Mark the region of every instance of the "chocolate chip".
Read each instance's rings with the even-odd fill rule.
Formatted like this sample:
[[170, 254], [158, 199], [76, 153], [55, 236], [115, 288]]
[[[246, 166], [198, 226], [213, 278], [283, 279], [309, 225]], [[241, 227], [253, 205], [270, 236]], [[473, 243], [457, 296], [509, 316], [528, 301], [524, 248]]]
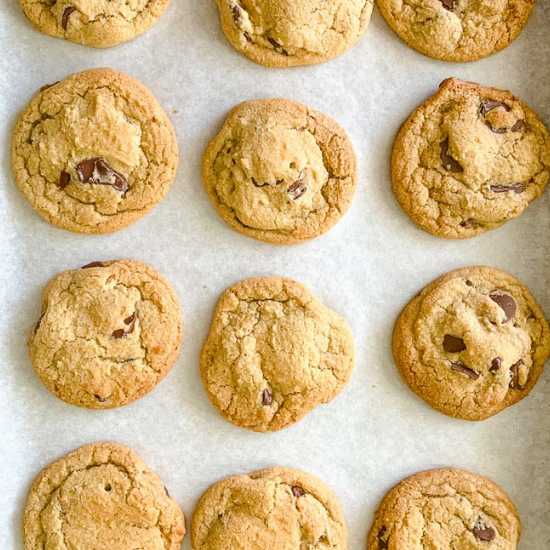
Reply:
[[387, 550], [388, 548], [388, 540], [384, 538], [386, 535], [387, 529], [384, 525], [379, 531], [377, 536], [378, 544], [378, 549], [381, 550]]
[[46, 313], [42, 313], [39, 318], [39, 319], [36, 323], [34, 327], [34, 333], [35, 335], [40, 326], [42, 320], [45, 314]]
[[305, 494], [305, 491], [299, 486], [295, 485], [291, 487], [291, 490], [293, 494], [297, 499]]
[[476, 539], [485, 542], [489, 542], [495, 539], [496, 534], [495, 529], [485, 524], [485, 522], [480, 518], [478, 518], [472, 530], [472, 532]]
[[463, 339], [452, 335], [446, 334], [443, 340], [443, 347], [446, 352], [453, 353], [457, 353], [466, 350], [466, 346]]
[[232, 7], [232, 12], [233, 18], [238, 27], [241, 21], [242, 13], [242, 9], [239, 5], [235, 4]]
[[449, 155], [449, 140], [447, 137], [440, 145], [440, 158], [444, 168], [448, 171], [458, 173], [463, 171], [462, 167], [453, 157]]
[[117, 329], [112, 333], [112, 337], [116, 339], [119, 339], [125, 336], [126, 333], [124, 329]]
[[509, 321], [514, 317], [516, 313], [517, 307], [515, 300], [510, 295], [497, 292], [492, 292], [489, 296], [494, 302], [498, 304], [500, 308], [504, 311], [505, 315], [505, 322]]
[[170, 497], [170, 494], [166, 486], [164, 486], [164, 490], [167, 496]]
[[504, 108], [508, 112], [512, 109], [508, 105], [500, 101], [492, 100], [482, 100], [480, 108], [480, 113], [484, 116], [491, 111], [495, 109], [500, 107]]
[[97, 394], [94, 394], [94, 396], [97, 401], [102, 403], [107, 401], [108, 399], [108, 397], [103, 397]]
[[288, 53], [277, 40], [269, 36], [268, 35], [267, 39], [277, 52], [282, 54], [288, 57]]
[[467, 286], [471, 287], [473, 286], [473, 282], [470, 280], [466, 280], [465, 283]]
[[498, 357], [496, 357], [491, 361], [491, 365], [488, 371], [494, 374], [501, 368], [502, 364], [502, 358]]
[[127, 325], [130, 325], [135, 322], [136, 316], [136, 312], [133, 313], [128, 317], [124, 319], [124, 323]]
[[64, 171], [61, 171], [59, 178], [58, 186], [62, 189], [64, 189], [70, 182], [70, 174]]
[[524, 364], [522, 359], [518, 361], [510, 367], [511, 377], [509, 387], [513, 389], [520, 389], [520, 390], [524, 388], [524, 386], [520, 384], [519, 379], [519, 367]]
[[451, 362], [451, 369], [461, 373], [473, 380], [479, 379], [480, 374], [468, 367], [460, 361]]
[[106, 485], [105, 483], [104, 489], [106, 492], [110, 492], [112, 489], [112, 488], [111, 484], [107, 483]]
[[62, 15], [62, 18], [61, 25], [64, 30], [66, 30], [68, 25], [68, 21], [71, 14], [75, 11], [76, 11], [76, 8], [72, 6], [67, 6], [69, 7], [66, 7]]
[[273, 400], [272, 393], [268, 388], [267, 388], [263, 390], [262, 395], [262, 405], [267, 406], [271, 405]]
[[452, 11], [453, 11], [456, 6], [456, 1], [458, 0], [440, 0], [441, 3], [447, 10]]
[[462, 220], [459, 225], [464, 228], [471, 228], [478, 227], [479, 223], [473, 218], [467, 218], [469, 219]]
[[307, 190], [307, 183], [305, 180], [305, 175], [302, 173], [299, 178], [299, 179], [294, 182], [288, 187], [287, 192], [289, 196], [292, 200], [296, 200], [302, 196]]
[[94, 268], [97, 267], [105, 267], [105, 265], [103, 262], [99, 261], [94, 261], [81, 267], [80, 269]]
[[518, 132], [526, 128], [526, 124], [525, 120], [521, 119], [518, 119], [511, 129], [512, 132]]
[[510, 185], [502, 184], [497, 184], [489, 186], [492, 192], [499, 193], [504, 193], [512, 191], [517, 194], [519, 194], [525, 191], [525, 184], [521, 183], [516, 183], [514, 184], [508, 184]]
[[104, 159], [99, 157], [88, 159], [82, 161], [75, 167], [79, 178], [82, 183], [105, 185], [111, 186], [118, 191], [125, 193], [128, 189], [128, 182], [124, 176], [110, 167], [108, 163]]

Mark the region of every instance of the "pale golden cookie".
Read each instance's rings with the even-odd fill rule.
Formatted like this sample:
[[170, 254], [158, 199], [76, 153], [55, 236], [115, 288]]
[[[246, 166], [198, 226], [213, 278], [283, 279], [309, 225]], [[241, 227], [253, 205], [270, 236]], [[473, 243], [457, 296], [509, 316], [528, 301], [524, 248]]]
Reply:
[[319, 479], [302, 471], [278, 467], [230, 477], [214, 484], [201, 497], [193, 516], [191, 532], [193, 550], [347, 550], [347, 529], [338, 499]]
[[393, 336], [393, 354], [399, 370], [413, 391], [436, 409], [450, 416], [471, 420], [483, 420], [518, 402], [529, 394], [539, 378], [550, 353], [550, 329], [542, 311], [529, 291], [518, 279], [502, 271], [488, 267], [467, 267], [450, 272], [431, 283], [406, 306], [396, 323]]
[[178, 160], [178, 148], [174, 130], [166, 114], [146, 87], [127, 75], [110, 69], [94, 69], [71, 75], [63, 81], [44, 87], [31, 101], [19, 118], [12, 138], [12, 165], [17, 184], [34, 209], [50, 223], [71, 231], [86, 233], [105, 233], [115, 231], [140, 218], [165, 196], [175, 176]]
[[535, 4], [535, 0], [377, 0], [377, 5], [387, 22], [397, 35], [411, 47], [432, 58], [456, 62], [474, 61], [492, 54], [508, 46], [520, 33], [525, 26]]
[[201, 358], [202, 379], [211, 401], [224, 417], [236, 425], [256, 431], [269, 431], [278, 430], [296, 422], [318, 405], [329, 402], [341, 391], [351, 375], [354, 364], [354, 345], [351, 332], [345, 320], [317, 300], [307, 289], [293, 280], [275, 277], [245, 279], [226, 290], [218, 302], [208, 337], [203, 347]]
[[373, 0], [333, 0], [329, 2], [322, 0], [217, 0], [222, 28], [227, 39], [235, 49], [253, 61], [269, 67], [288, 67], [321, 63], [338, 56], [353, 46], [365, 32], [371, 17], [373, 6]]
[[509, 92], [451, 78], [442, 82], [437, 93], [416, 109], [400, 129], [393, 146], [392, 163], [393, 190], [403, 210], [423, 229], [437, 236], [448, 238], [468, 238], [497, 227], [518, 216], [544, 191], [550, 176], [550, 134], [538, 116], [524, 103]]
[[519, 541], [521, 526], [517, 510], [504, 491], [489, 479], [467, 471], [456, 469], [436, 469], [415, 474], [405, 479], [388, 492], [377, 511], [368, 538], [367, 550], [516, 550]]
[[340, 219], [350, 206], [356, 187], [356, 160], [353, 148], [344, 130], [332, 119], [299, 103], [283, 99], [245, 101], [231, 111], [220, 131], [208, 146], [203, 159], [203, 181], [211, 201], [225, 221], [233, 228], [250, 237], [277, 244], [291, 244], [316, 237], [327, 231]]
[[28, 495], [24, 516], [24, 550], [137, 550], [180, 550], [185, 531], [184, 515], [176, 502], [168, 496], [168, 492], [157, 475], [149, 469], [131, 449], [117, 443], [101, 442], [80, 447], [46, 467], [35, 480]]
[[46, 387], [62, 400], [78, 406], [97, 409], [118, 407], [138, 399], [153, 389], [167, 374], [178, 356], [182, 338], [182, 323], [179, 303], [174, 291], [166, 279], [148, 265], [130, 259], [104, 262], [94, 262], [79, 269], [62, 272], [53, 278], [44, 290], [41, 316], [29, 341], [29, 348], [33, 367]]
[[100, 48], [111, 47], [130, 40], [143, 33], [156, 23], [167, 7], [171, 0], [19, 0], [23, 11], [32, 24], [40, 31], [48, 35], [89, 46]]

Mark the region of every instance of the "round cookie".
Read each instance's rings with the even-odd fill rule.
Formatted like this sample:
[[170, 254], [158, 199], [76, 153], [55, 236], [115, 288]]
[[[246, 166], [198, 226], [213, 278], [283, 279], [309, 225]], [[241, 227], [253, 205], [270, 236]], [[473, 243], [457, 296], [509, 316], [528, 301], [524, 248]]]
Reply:
[[489, 479], [467, 471], [456, 469], [436, 469], [415, 474], [402, 481], [387, 493], [377, 512], [368, 537], [367, 550], [408, 550], [426, 548], [434, 549], [503, 550], [516, 550], [520, 536], [521, 528], [517, 510], [503, 490]]
[[179, 353], [182, 337], [182, 324], [179, 302], [170, 284], [150, 266], [136, 261], [120, 260], [92, 263], [79, 269], [62, 272], [50, 281], [43, 293], [42, 313], [29, 341], [30, 355], [34, 369], [47, 388], [63, 401], [86, 408], [103, 409], [118, 407], [134, 401], [151, 391], [169, 372]]
[[352, 334], [345, 320], [318, 301], [307, 289], [293, 280], [275, 277], [245, 279], [226, 290], [218, 302], [208, 336], [201, 353], [201, 375], [210, 400], [225, 418], [236, 425], [260, 432], [279, 430], [296, 422], [317, 406], [329, 402], [341, 391], [351, 375], [354, 364], [354, 346]]
[[438, 91], [415, 111], [402, 126], [395, 140], [392, 157], [392, 172], [393, 190], [401, 206], [417, 225], [434, 235], [447, 238], [468, 238], [497, 227], [522, 213], [528, 205], [542, 194], [550, 175], [550, 134], [536, 114], [524, 103], [510, 93], [451, 78], [442, 82]]
[[365, 32], [371, 17], [373, 6], [373, 0], [333, 0], [329, 2], [319, 0], [217, 0], [222, 28], [227, 39], [235, 49], [256, 63], [269, 67], [288, 67], [315, 64], [327, 61], [341, 54], [353, 46]]
[[191, 533], [193, 550], [225, 550], [230, 548], [244, 550], [300, 550], [304, 549], [319, 550], [327, 548], [334, 550], [347, 550], [347, 529], [340, 505], [335, 495], [317, 478], [304, 472], [287, 468], [278, 467], [253, 472], [247, 475], [236, 475], [218, 482], [210, 487], [202, 496], [193, 515]]
[[377, 0], [378, 7], [388, 24], [399, 37], [411, 47], [430, 57], [446, 61], [459, 62], [474, 61], [492, 54], [508, 46], [520, 33], [526, 24], [536, 0], [481, 0], [477, 1], [465, 0]]
[[175, 501], [169, 497], [168, 492], [157, 475], [130, 449], [119, 444], [107, 442], [86, 445], [77, 449], [46, 467], [35, 480], [28, 495], [24, 516], [24, 550], [63, 550], [69, 548], [87, 549], [132, 550], [136, 548], [166, 550], [179, 550], [185, 533], [184, 515]]
[[167, 7], [170, 0], [83, 0], [61, 0], [44, 2], [43, 0], [19, 0], [25, 15], [38, 30], [48, 35], [81, 44], [98, 48], [104, 48], [114, 46], [132, 39], [143, 33], [156, 23]]
[[468, 420], [484, 420], [526, 397], [535, 385], [550, 354], [550, 329], [542, 311], [529, 291], [518, 279], [502, 271], [488, 267], [467, 267], [450, 272], [431, 283], [406, 306], [396, 323], [393, 335], [393, 355], [398, 368], [411, 389], [434, 408], [447, 415]]
[[60, 82], [44, 87], [32, 100], [19, 118], [14, 131], [12, 143], [12, 166], [17, 184], [34, 209], [50, 223], [71, 231], [86, 233], [105, 233], [115, 231], [137, 220], [161, 200], [167, 192], [174, 177], [178, 162], [178, 148], [174, 130], [166, 114], [145, 86], [128, 76], [110, 69], [93, 69], [72, 75]]
[[291, 244], [316, 237], [330, 229], [342, 216], [350, 206], [356, 188], [356, 160], [352, 145], [343, 129], [332, 119], [299, 103], [283, 99], [245, 101], [231, 111], [220, 131], [208, 146], [203, 158], [203, 181], [211, 201], [221, 216], [232, 228], [255, 239], [278, 244]]

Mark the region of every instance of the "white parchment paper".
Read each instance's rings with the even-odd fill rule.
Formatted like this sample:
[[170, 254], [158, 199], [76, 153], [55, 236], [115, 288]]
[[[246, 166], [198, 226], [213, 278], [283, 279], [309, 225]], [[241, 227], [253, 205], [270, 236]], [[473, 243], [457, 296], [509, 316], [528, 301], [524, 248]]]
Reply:
[[[489, 476], [502, 485], [519, 507], [524, 526], [522, 550], [550, 549], [550, 372], [546, 373], [528, 399], [482, 424], [450, 419], [430, 409], [403, 384], [391, 360], [390, 345], [392, 325], [403, 305], [425, 284], [447, 270], [470, 264], [487, 264], [506, 269], [520, 277], [532, 290], [550, 317], [550, 197], [547, 193], [520, 218], [473, 240], [454, 242], [435, 238], [415, 228], [397, 205], [390, 190], [388, 161], [394, 134], [407, 115], [447, 77], [454, 76], [511, 89], [529, 103], [550, 125], [550, 1], [539, 0], [531, 21], [517, 42], [500, 54], [472, 64], [456, 65], [433, 61], [404, 46], [376, 12], [364, 39], [344, 56], [320, 66], [287, 70], [263, 69], [237, 54], [222, 38], [214, 1], [175, 0], [157, 25], [139, 39], [111, 50], [95, 50], [44, 36], [32, 29], [22, 14], [17, 0], [3, 0], [0, 12], [0, 118], [2, 145], [0, 224], [0, 549], [21, 549], [21, 515], [29, 485], [42, 466], [81, 444], [104, 439], [118, 440], [134, 448], [162, 478], [189, 518], [198, 498], [208, 485], [227, 475], [276, 464], [305, 469], [323, 478], [341, 499], [350, 530], [350, 550], [363, 549], [375, 508], [386, 491], [404, 476], [423, 469], [444, 465], [464, 467]], [[126, 229], [108, 236], [84, 236], [59, 230], [40, 220], [16, 189], [10, 172], [9, 139], [16, 116], [39, 87], [83, 68], [110, 66], [135, 76], [151, 88], [176, 125], [181, 153], [181, 166], [168, 197], [148, 216]], [[40, 312], [40, 290], [53, 274], [94, 260], [128, 257], [149, 261], [174, 283], [184, 308], [185, 348], [170, 375], [152, 394], [125, 408], [102, 412], [77, 409], [55, 398], [37, 381], [27, 356], [26, 337]], [[351, 323], [357, 344], [357, 366], [349, 386], [334, 402], [313, 412], [295, 426], [278, 433], [256, 434], [234, 427], [221, 418], [207, 400], [197, 372], [199, 353], [219, 292], [242, 277], [275, 273], [297, 278]], [[360, 178], [354, 205], [342, 221], [325, 236], [300, 246], [280, 247], [259, 243], [231, 231], [216, 215], [203, 191], [200, 176], [201, 153], [231, 107], [246, 98], [285, 96], [306, 103], [336, 118], [350, 134], [359, 158]]]

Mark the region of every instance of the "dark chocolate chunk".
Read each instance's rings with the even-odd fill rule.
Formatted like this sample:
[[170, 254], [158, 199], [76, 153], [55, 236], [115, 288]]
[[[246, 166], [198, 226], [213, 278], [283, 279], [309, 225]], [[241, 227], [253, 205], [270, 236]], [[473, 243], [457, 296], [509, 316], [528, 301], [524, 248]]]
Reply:
[[496, 357], [491, 361], [491, 365], [488, 371], [494, 374], [501, 368], [502, 364], [502, 358], [498, 357]]
[[472, 532], [476, 538], [480, 541], [487, 542], [494, 540], [496, 533], [494, 529], [486, 524], [481, 518], [478, 518], [472, 530]]
[[497, 184], [489, 186], [492, 192], [499, 193], [505, 193], [511, 191], [517, 194], [522, 193], [525, 189], [525, 184], [521, 183], [516, 183], [512, 184]]
[[302, 487], [295, 485], [290, 489], [295, 497], [298, 498], [304, 495], [305, 493], [305, 492]]
[[70, 174], [64, 171], [61, 171], [59, 178], [58, 186], [62, 189], [64, 189], [70, 182]]
[[81, 269], [91, 268], [100, 267], [104, 267], [105, 265], [103, 262], [99, 261], [94, 261], [81, 267]]
[[453, 157], [449, 155], [449, 140], [447, 137], [440, 145], [440, 158], [444, 168], [448, 171], [458, 173], [463, 171], [462, 167]]
[[473, 380], [479, 379], [480, 374], [472, 369], [468, 367], [461, 361], [457, 361], [455, 362], [451, 362], [451, 369], [461, 373]]
[[521, 359], [515, 363], [510, 367], [511, 377], [509, 387], [513, 389], [517, 389], [521, 390], [525, 387], [519, 383], [519, 367], [523, 364], [523, 360]]
[[128, 182], [124, 176], [110, 167], [108, 163], [101, 157], [86, 159], [82, 161], [75, 167], [79, 178], [82, 183], [105, 185], [111, 186], [118, 191], [125, 193], [128, 189]]
[[71, 14], [75, 11], [76, 11], [76, 8], [72, 6], [67, 6], [63, 12], [62, 17], [61, 25], [64, 30], [67, 30], [68, 22], [69, 19]]
[[262, 403], [264, 406], [268, 406], [272, 404], [273, 399], [272, 392], [267, 388], [263, 390], [262, 395]]
[[453, 353], [458, 353], [467, 349], [463, 339], [452, 335], [446, 334], [443, 340], [443, 347], [446, 352]]
[[289, 196], [292, 200], [296, 200], [302, 196], [307, 190], [307, 185], [304, 174], [302, 173], [299, 178], [299, 179], [294, 182], [288, 187], [287, 192]]
[[514, 299], [510, 295], [498, 292], [499, 291], [493, 291], [489, 296], [494, 302], [498, 304], [505, 314], [505, 322], [510, 321], [516, 315], [517, 305]]

